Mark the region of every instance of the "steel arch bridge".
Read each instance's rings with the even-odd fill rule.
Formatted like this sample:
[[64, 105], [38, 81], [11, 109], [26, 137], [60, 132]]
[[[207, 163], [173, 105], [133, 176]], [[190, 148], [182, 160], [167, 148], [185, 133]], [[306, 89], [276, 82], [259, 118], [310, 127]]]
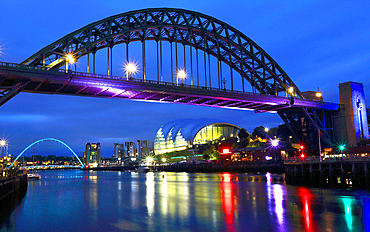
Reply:
[[[119, 14], [88, 25], [70, 34], [47, 46], [21, 63], [25, 65], [36, 67], [46, 67], [50, 69], [59, 68], [66, 63], [65, 54], [72, 53], [76, 59], [104, 48], [111, 48], [118, 44], [124, 43], [128, 44], [134, 41], [141, 41], [145, 47], [145, 40], [166, 41], [187, 45], [206, 52], [227, 64], [243, 76], [258, 92], [277, 96], [281, 92], [286, 93], [289, 87], [294, 87], [296, 93], [300, 98], [304, 98], [298, 88], [284, 71], [266, 52], [247, 36], [231, 26], [210, 16], [184, 9], [157, 8], [159, 9], [147, 9]], [[144, 80], [146, 75], [144, 65]]]
[[[210, 16], [189, 10], [168, 8], [153, 8], [128, 12], [97, 21], [67, 35], [42, 49], [19, 64], [0, 63], [0, 106], [21, 91], [27, 92], [115, 98], [176, 103], [246, 110], [253, 110], [257, 112], [278, 112], [298, 140], [313, 142], [314, 137], [321, 131], [322, 141], [329, 147], [331, 143], [332, 125], [325, 120], [330, 116], [330, 111], [338, 109], [336, 104], [306, 99], [300, 90], [286, 73], [261, 47], [241, 32], [224, 22]], [[136, 41], [141, 42], [142, 77], [134, 78], [127, 73], [125, 77], [113, 76], [113, 46], [120, 44], [126, 44], [126, 63], [129, 63], [129, 44]], [[151, 41], [156, 42], [156, 74], [147, 73], [146, 44]], [[95, 74], [95, 54], [102, 49], [107, 49], [107, 75]], [[163, 73], [163, 42], [168, 42], [170, 46], [170, 75]], [[68, 55], [72, 55], [75, 61], [87, 59], [87, 73], [77, 72], [75, 64], [75, 71], [71, 71]], [[181, 68], [191, 73], [179, 84], [178, 73]], [[178, 60], [178, 44], [183, 45], [182, 66]], [[222, 70], [225, 65], [230, 68], [229, 75]], [[90, 55], [92, 55], [92, 73], [90, 73]], [[246, 85], [252, 88], [251, 93], [245, 90]], [[307, 129], [317, 132], [310, 135]], [[238, 76], [240, 76], [240, 84], [236, 85]], [[66, 70], [59, 69], [66, 64]], [[211, 56], [213, 63], [211, 70]], [[203, 63], [199, 62], [203, 57]], [[204, 74], [203, 78], [198, 74]]]
[[32, 143], [21, 152], [16, 158], [10, 166], [11, 168], [15, 162], [30, 148], [36, 144], [37, 144], [44, 141], [55, 141], [63, 145], [70, 150], [77, 159], [81, 165], [82, 166], [84, 166], [82, 162], [75, 152], [66, 144], [62, 141], [54, 138], [43, 138], [45, 139], [40, 139]]

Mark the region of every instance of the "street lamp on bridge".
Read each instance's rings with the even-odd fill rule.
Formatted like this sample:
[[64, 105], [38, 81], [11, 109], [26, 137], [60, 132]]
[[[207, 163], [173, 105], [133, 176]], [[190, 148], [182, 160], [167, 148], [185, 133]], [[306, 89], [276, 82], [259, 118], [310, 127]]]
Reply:
[[293, 88], [292, 86], [288, 88], [288, 92], [291, 94], [293, 94], [294, 90], [294, 86]]
[[186, 74], [185, 70], [179, 70], [177, 76], [177, 84], [178, 82], [178, 78], [182, 79], [181, 80], [181, 84], [183, 84], [183, 80], [187, 79], [186, 78]]
[[[3, 139], [4, 140], [0, 140], [1, 156], [2, 158], [5, 157], [7, 156], [8, 150], [8, 145], [7, 141]], [[4, 150], [5, 152], [5, 156], [4, 155]]]
[[135, 74], [138, 70], [137, 66], [136, 64], [132, 62], [128, 62], [125, 67], [126, 72], [127, 80], [130, 78], [128, 77], [133, 78], [133, 74]]
[[71, 64], [73, 64], [75, 63], [75, 59], [73, 55], [74, 54], [69, 53], [65, 55], [66, 65], [66, 69], [68, 73], [68, 69], [69, 71], [70, 69]]

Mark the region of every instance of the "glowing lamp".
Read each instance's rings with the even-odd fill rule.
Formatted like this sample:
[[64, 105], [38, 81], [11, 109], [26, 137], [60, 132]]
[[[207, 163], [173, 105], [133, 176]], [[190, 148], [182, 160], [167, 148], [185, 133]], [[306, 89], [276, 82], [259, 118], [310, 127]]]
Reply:
[[179, 70], [178, 73], [178, 77], [182, 79], [186, 78], [186, 72], [183, 70]]
[[300, 147], [301, 150], [304, 150], [304, 146], [302, 144]]
[[148, 157], [147, 156], [146, 161], [149, 163], [153, 162], [154, 159], [152, 157]]
[[268, 132], [269, 130], [270, 129], [266, 127], [264, 128], [265, 132]]
[[223, 149], [222, 152], [224, 154], [231, 153], [230, 149], [226, 148], [227, 149]]
[[305, 158], [305, 154], [301, 154], [300, 158], [301, 156], [301, 158]]
[[288, 90], [288, 92], [292, 94], [294, 92], [294, 88], [293, 87], [289, 87]]
[[271, 139], [271, 144], [273, 147], [277, 147], [279, 144], [278, 140], [276, 139], [272, 140]]
[[128, 63], [126, 66], [126, 71], [128, 71], [130, 73], [135, 73], [137, 70], [137, 66], [133, 63]]
[[162, 158], [162, 162], [166, 162], [166, 158]]
[[340, 145], [339, 148], [342, 152], [345, 148], [345, 145]]
[[316, 92], [316, 96], [317, 98], [321, 98], [322, 97], [322, 93], [320, 92]]
[[5, 140], [1, 140], [0, 142], [0, 146], [5, 146], [6, 145], [6, 141]]
[[69, 64], [73, 64], [75, 61], [75, 60], [72, 54], [67, 54], [65, 60], [66, 58], [66, 60]]

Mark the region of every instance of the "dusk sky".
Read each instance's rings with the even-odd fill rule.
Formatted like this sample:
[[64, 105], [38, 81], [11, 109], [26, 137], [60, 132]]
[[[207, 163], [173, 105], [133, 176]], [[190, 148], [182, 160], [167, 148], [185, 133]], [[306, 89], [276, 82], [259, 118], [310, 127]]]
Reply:
[[[111, 16], [129, 11], [157, 7], [181, 8], [199, 12], [216, 18], [232, 26], [245, 34], [266, 51], [284, 70], [302, 91], [312, 90], [316, 91], [319, 87], [325, 101], [339, 103], [339, 84], [348, 81], [364, 83], [367, 105], [370, 105], [370, 76], [369, 72], [370, 56], [370, 1], [220, 1], [216, 0], [204, 1], [98, 1], [94, 0], [84, 1], [58, 1], [54, 0], [44, 1], [10, 1], [0, 0], [0, 61], [19, 63], [46, 46], [68, 34], [89, 24]], [[269, 113], [257, 114], [251, 111], [231, 110], [207, 107], [132, 101], [116, 99], [91, 98], [70, 96], [21, 93], [0, 107], [0, 136], [9, 142], [9, 153], [16, 155], [33, 142], [39, 139], [50, 137], [62, 140], [81, 156], [87, 142], [93, 143], [100, 142], [102, 146], [102, 156], [107, 157], [112, 155], [113, 143], [122, 143], [139, 139], [153, 141], [156, 132], [162, 124], [180, 118], [211, 118], [232, 123], [252, 131], [254, 127], [262, 125], [268, 127], [278, 126], [282, 121], [278, 115]], [[46, 142], [36, 148], [36, 154], [72, 155], [69, 151], [54, 142]], [[123, 60], [124, 54], [114, 53], [116, 60]], [[124, 74], [114, 70], [116, 75]]]

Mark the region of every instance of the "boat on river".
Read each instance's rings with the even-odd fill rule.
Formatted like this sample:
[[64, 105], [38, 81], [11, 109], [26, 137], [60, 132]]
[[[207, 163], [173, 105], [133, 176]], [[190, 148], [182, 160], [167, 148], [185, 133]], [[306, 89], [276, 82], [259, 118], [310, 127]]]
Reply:
[[151, 171], [149, 167], [145, 166], [141, 167], [139, 167], [134, 170], [137, 172], [143, 173]]
[[32, 173], [28, 173], [27, 176], [28, 180], [33, 181], [42, 179], [41, 178], [40, 174], [36, 173], [38, 172], [33, 171]]

